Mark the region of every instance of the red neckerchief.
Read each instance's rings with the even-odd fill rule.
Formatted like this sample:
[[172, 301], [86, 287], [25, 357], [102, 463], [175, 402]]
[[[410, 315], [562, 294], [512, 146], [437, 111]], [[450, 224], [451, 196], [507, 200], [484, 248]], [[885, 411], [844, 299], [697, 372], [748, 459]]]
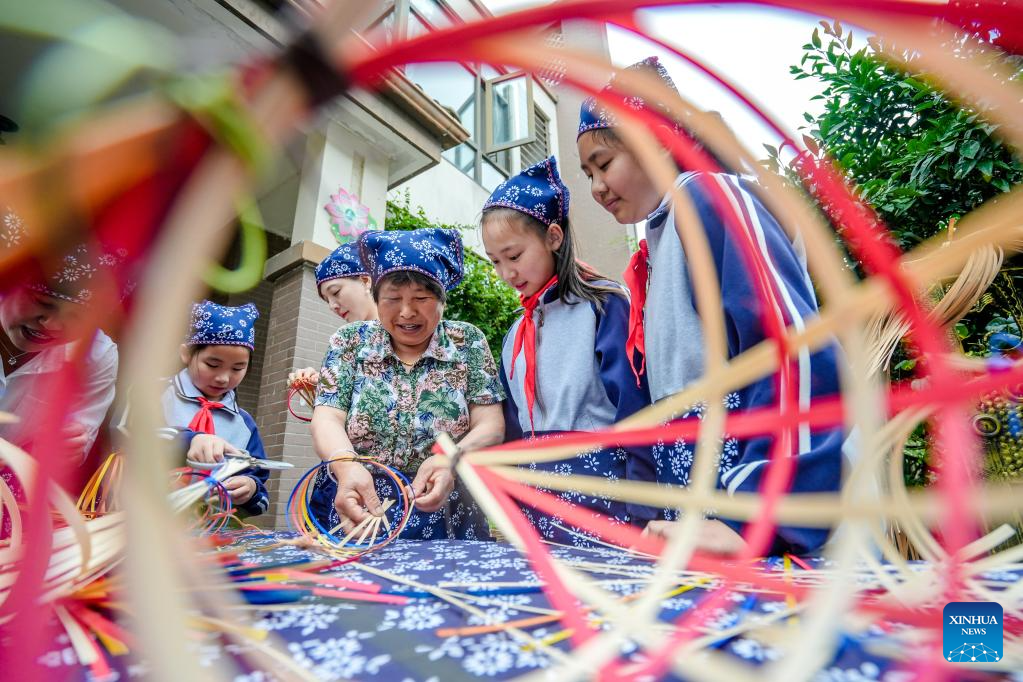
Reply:
[[223, 403], [211, 401], [201, 396], [197, 398], [201, 406], [200, 409], [195, 415], [187, 427], [192, 431], [198, 433], [203, 433], [215, 435], [215, 429], [213, 415], [213, 410], [226, 407]]
[[525, 370], [526, 374], [524, 384], [531, 431], [535, 431], [533, 424], [533, 409], [536, 394], [535, 379], [536, 352], [535, 345], [536, 328], [533, 319], [533, 313], [545, 293], [559, 281], [556, 274], [538, 291], [528, 298], [520, 296], [520, 300], [523, 306], [523, 317], [515, 336], [511, 361], [510, 378], [514, 378], [514, 372], [515, 362], [520, 350], [525, 350]]
[[[630, 310], [626, 350], [629, 361], [637, 381], [637, 386], [640, 386], [640, 376], [645, 372], [645, 337], [643, 325], [643, 312], [646, 302], [649, 271], [649, 251], [647, 243], [645, 239], [639, 241], [639, 248], [632, 256], [628, 266], [623, 275], [624, 281], [630, 292]], [[636, 356], [638, 352], [639, 367], [636, 366]]]

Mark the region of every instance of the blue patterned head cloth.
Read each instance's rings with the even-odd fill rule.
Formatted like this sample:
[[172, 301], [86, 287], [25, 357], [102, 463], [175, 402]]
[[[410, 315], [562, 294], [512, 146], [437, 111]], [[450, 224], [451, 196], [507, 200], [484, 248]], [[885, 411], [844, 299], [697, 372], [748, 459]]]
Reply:
[[357, 244], [353, 243], [348, 243], [340, 246], [333, 251], [316, 267], [315, 272], [317, 287], [324, 282], [345, 277], [351, 277], [369, 274], [361, 261]]
[[[135, 282], [123, 272], [128, 253], [125, 248], [120, 248], [114, 253], [95, 245], [80, 244], [67, 251], [52, 272], [32, 278], [28, 283], [28, 287], [62, 301], [68, 301], [84, 306], [90, 304], [101, 286], [115, 286], [119, 301], [124, 301], [135, 288]], [[110, 278], [108, 282], [103, 283], [103, 278]], [[7, 225], [8, 233], [12, 226]]]
[[[619, 123], [614, 113], [608, 110], [593, 97], [588, 97], [582, 103], [577, 138], [584, 133], [592, 130], [612, 128], [616, 127]], [[644, 71], [655, 74], [672, 92], [677, 94], [677, 89], [667, 72], [656, 56], [651, 56], [626, 68], [627, 71]], [[625, 97], [624, 105], [634, 110], [639, 111], [651, 108], [643, 98], [637, 95]], [[613, 80], [602, 92], [608, 93], [613, 84]], [[664, 108], [655, 102], [653, 108]], [[658, 114], [664, 117], [665, 111]], [[676, 122], [675, 127], [680, 128]]]
[[368, 271], [375, 286], [384, 275], [399, 271], [412, 271], [421, 273], [438, 282], [448, 292], [460, 283], [463, 275], [463, 246], [459, 231], [454, 229], [426, 228], [412, 231], [372, 231], [364, 233], [357, 242], [363, 265]]
[[545, 227], [554, 223], [564, 226], [568, 216], [570, 196], [569, 191], [561, 179], [555, 158], [553, 156], [526, 169], [499, 185], [484, 205], [484, 210], [494, 207], [503, 207], [521, 212], [541, 222]]
[[255, 321], [259, 316], [259, 312], [255, 305], [250, 303], [237, 307], [222, 306], [207, 300], [193, 305], [189, 333], [185, 343], [189, 345], [241, 345], [255, 351]]

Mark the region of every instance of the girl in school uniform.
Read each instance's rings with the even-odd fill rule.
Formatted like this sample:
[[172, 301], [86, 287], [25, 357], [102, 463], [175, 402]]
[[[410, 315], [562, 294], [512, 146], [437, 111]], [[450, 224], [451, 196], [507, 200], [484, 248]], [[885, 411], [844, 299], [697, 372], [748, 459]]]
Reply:
[[[338, 247], [319, 263], [315, 270], [316, 283], [319, 296], [327, 303], [333, 313], [347, 323], [378, 319], [377, 307], [372, 295], [371, 278], [360, 260], [357, 243], [348, 243]], [[289, 385], [305, 382], [315, 386], [319, 380], [319, 374], [312, 366], [290, 372], [288, 379]]]
[[[235, 390], [247, 373], [255, 342], [254, 323], [260, 313], [252, 303], [237, 307], [226, 307], [207, 301], [193, 305], [190, 332], [180, 351], [185, 368], [172, 378], [162, 397], [162, 407], [170, 435], [180, 438], [186, 446], [189, 460], [207, 463], [222, 461], [224, 455], [244, 451], [256, 458], [267, 459], [254, 418], [238, 405]], [[236, 507], [252, 516], [268, 510], [269, 500], [265, 484], [269, 474], [266, 469], [250, 469], [223, 481]]]
[[[650, 403], [645, 379], [635, 380], [625, 345], [629, 315], [628, 297], [621, 286], [602, 277], [577, 259], [569, 222], [569, 194], [552, 157], [531, 167], [500, 185], [486, 202], [482, 216], [482, 235], [485, 248], [500, 277], [518, 292], [523, 305], [522, 316], [510, 329], [503, 344], [501, 377], [508, 395], [505, 405], [506, 440], [541, 439], [563, 432], [605, 429]], [[617, 480], [654, 480], [655, 471], [649, 448], [613, 448], [589, 452], [567, 461], [529, 464], [531, 469], [550, 471], [555, 475], [577, 474]], [[560, 498], [623, 523], [646, 522], [651, 510], [573, 491], [559, 493]], [[546, 540], [585, 545], [587, 537], [558, 519], [524, 507], [524, 511]]]
[[[630, 340], [644, 356], [652, 400], [658, 401], [677, 392], [703, 375], [703, 335], [671, 196], [663, 196], [616, 132], [615, 116], [591, 98], [582, 104], [577, 142], [582, 169], [591, 181], [591, 196], [622, 225], [646, 221], [646, 237], [630, 266], [634, 312]], [[767, 338], [760, 317], [766, 311], [787, 325], [802, 326], [806, 318], [817, 316], [817, 302], [803, 261], [779, 224], [739, 177], [725, 173], [691, 172], [681, 169], [675, 185], [691, 199], [707, 235], [719, 281], [724, 311], [729, 357], [737, 356]], [[801, 424], [794, 444], [795, 470], [790, 489], [794, 492], [832, 492], [840, 489], [843, 435], [840, 428], [812, 432]], [[759, 491], [774, 439], [762, 437], [740, 441], [726, 437], [719, 466], [719, 485], [730, 493]], [[780, 302], [778, 309], [763, 311], [752, 274], [714, 199], [716, 190], [724, 194], [765, 260], [772, 285]], [[813, 397], [839, 394], [835, 346], [811, 354], [804, 349], [794, 363], [799, 405], [807, 406]], [[680, 442], [674, 448], [654, 447], [659, 483], [688, 485], [695, 444]], [[706, 549], [733, 554], [745, 546], [740, 534], [745, 524], [727, 519], [709, 519], [702, 525], [700, 543]], [[770, 553], [804, 553], [820, 547], [828, 537], [825, 529], [778, 527]], [[725, 397], [726, 408], [747, 410], [774, 406], [778, 398], [770, 375]], [[663, 66], [653, 57], [628, 68], [654, 74], [674, 92], [675, 88]], [[659, 106], [631, 96], [628, 106], [658, 114], [675, 135], [682, 131]], [[670, 524], [655, 520], [647, 528], [662, 535], [670, 531]]]

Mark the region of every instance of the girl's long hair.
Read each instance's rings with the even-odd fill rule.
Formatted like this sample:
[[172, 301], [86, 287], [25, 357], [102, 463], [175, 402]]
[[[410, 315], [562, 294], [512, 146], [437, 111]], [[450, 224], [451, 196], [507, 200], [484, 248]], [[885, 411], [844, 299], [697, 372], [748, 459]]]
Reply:
[[[576, 259], [573, 234], [567, 217], [561, 227], [564, 235], [562, 243], [554, 253], [555, 265], [555, 273], [558, 278], [557, 291], [558, 297], [570, 304], [585, 301], [594, 304], [599, 312], [603, 312], [603, 306], [609, 295], [625, 296], [624, 290], [618, 287], [595, 283], [599, 280], [615, 281], [600, 274], [590, 266]], [[482, 215], [481, 224], [485, 223], [488, 218], [501, 219], [510, 221], [515, 220], [531, 229], [545, 240], [549, 226], [530, 216], [510, 208], [496, 206], [485, 209]]]

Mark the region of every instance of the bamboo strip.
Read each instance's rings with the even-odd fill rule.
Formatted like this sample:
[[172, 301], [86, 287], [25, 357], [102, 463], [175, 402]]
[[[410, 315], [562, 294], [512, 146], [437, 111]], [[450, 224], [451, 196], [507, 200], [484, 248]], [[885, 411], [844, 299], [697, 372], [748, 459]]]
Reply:
[[[485, 613], [465, 601], [454, 593], [376, 568], [360, 562], [354, 562], [351, 566], [398, 584], [403, 584], [432, 594], [456, 607], [481, 618], [485, 618]], [[567, 661], [571, 658], [559, 650], [541, 645], [528, 633], [518, 628], [512, 628], [507, 631], [523, 642], [536, 645], [555, 660]]]
[[[505, 478], [552, 490], [579, 490], [608, 499], [655, 506], [676, 507], [691, 507], [716, 510], [719, 517], [750, 520], [760, 513], [759, 495], [739, 492], [731, 495], [724, 491], [711, 491], [698, 496], [690, 488], [668, 489], [655, 484], [635, 481], [610, 482], [598, 477], [571, 475], [552, 477], [518, 467], [492, 466], [491, 470]], [[810, 527], [829, 527], [844, 519], [874, 519], [901, 518], [900, 507], [891, 501], [878, 500], [852, 505], [842, 501], [837, 494], [815, 493], [790, 495], [779, 501], [774, 515], [780, 523]], [[971, 502], [983, 518], [1010, 518], [1017, 510], [1019, 493], [1016, 486], [1003, 486], [975, 492]], [[940, 494], [928, 490], [904, 494], [909, 514], [928, 522], [939, 519], [942, 514], [942, 499]]]
[[[828, 294], [829, 308], [815, 327], [807, 326], [806, 330], [795, 330], [790, 339], [789, 348], [792, 353], [797, 352], [801, 343], [813, 339], [815, 343], [827, 343], [831, 332], [841, 332], [844, 336], [866, 316], [889, 308], [891, 304], [886, 289], [875, 281], [852, 292], [838, 291], [833, 298]], [[843, 501], [840, 506], [842, 518], [848, 519], [861, 528], [865, 522], [884, 517], [896, 518], [906, 521], [912, 541], [926, 547], [934, 558], [941, 558], [940, 548], [935, 544], [932, 548], [933, 538], [926, 530], [924, 522], [937, 517], [941, 497], [912, 497], [907, 495], [903, 500], [877, 502], [857, 511], [857, 507], [863, 507], [857, 499]], [[759, 355], [751, 355], [752, 360], [744, 356], [729, 365], [725, 365], [722, 360], [720, 339], [721, 327], [717, 324], [711, 324], [709, 331], [711, 340], [708, 344], [708, 372], [704, 380], [691, 388], [689, 396], [714, 397], [722, 395], [731, 382], [742, 381], [744, 377], [761, 376], [773, 370], [777, 366], [778, 357], [774, 349], [766, 346]], [[196, 199], [195, 189], [191, 196], [187, 195], [182, 203], [183, 209], [172, 216], [169, 233], [175, 237], [179, 246], [196, 236], [200, 237], [194, 245], [195, 252], [205, 254], [214, 250], [215, 236], [203, 237], [203, 230], [213, 233], [216, 229], [208, 229], [218, 224], [216, 219], [225, 215], [222, 207], [218, 207], [215, 200], [204, 204], [201, 195]], [[276, 133], [291, 124], [291, 119], [284, 114], [299, 112], [302, 96], [285, 86], [277, 83], [278, 87], [270, 87], [262, 95], [256, 109], [260, 121], [265, 123], [270, 132]], [[708, 435], [702, 440], [697, 458], [698, 466], [691, 494], [674, 500], [681, 507], [691, 511], [704, 506], [707, 501], [716, 502], [716, 497], [705, 487], [708, 480], [706, 473], [716, 447], [715, 441], [720, 433], [720, 424], [712, 423], [708, 428]], [[135, 500], [140, 512], [132, 521], [138, 521], [137, 528], [143, 528], [161, 538], [170, 537], [161, 533], [166, 527], [178, 532], [171, 524], [149, 523], [157, 518], [151, 513], [159, 510], [139, 504], [147, 490], [145, 474], [146, 462], [136, 469], [128, 468], [129, 483], [142, 483], [138, 486], [129, 485], [130, 491], [138, 488], [139, 494]], [[215, 159], [211, 163], [214, 167], [213, 172], [198, 174], [206, 187], [214, 186], [223, 191], [223, 200], [230, 200], [242, 183], [242, 172], [233, 164], [222, 164], [218, 167]], [[161, 571], [146, 572], [145, 567], [158, 566], [159, 561], [167, 556], [173, 557], [179, 545], [168, 539], [166, 547], [157, 547], [152, 543], [136, 543], [142, 556], [136, 569], [139, 581], [143, 578], [160, 580]], [[705, 260], [697, 254], [694, 258], [697, 284], [695, 288], [701, 315], [713, 316], [718, 313], [715, 309], [708, 310], [709, 302], [720, 300], [714, 297], [715, 285], [708, 273]], [[1004, 91], [995, 91], [996, 99], [1003, 107], [1000, 113], [1008, 130], [1019, 147], [1020, 135], [1018, 94], [1011, 88]], [[950, 69], [960, 79], [963, 89], [974, 94], [988, 95], [977, 84], [994, 84], [993, 76], [986, 75], [971, 82], [967, 79], [981, 68], [963, 70], [948, 60], [942, 61], [940, 53], [936, 56], [925, 50], [929, 60], [935, 60], [937, 70]], [[852, 376], [847, 392], [854, 404], [852, 411], [854, 415], [867, 415], [869, 406], [863, 404], [870, 398], [869, 387], [855, 383], [862, 377]], [[344, 3], [335, 3], [330, 20], [320, 25], [328, 28], [327, 33], [341, 34], [351, 25], [351, 14], [355, 8], [334, 9]], [[673, 560], [684, 561], [689, 551], [694, 530], [693, 521], [683, 525], [682, 540], [669, 546], [665, 556]], [[681, 659], [681, 654], [676, 654], [676, 662], [682, 667], [677, 669], [689, 672], [692, 679], [703, 679], [727, 669], [721, 666], [727, 665], [713, 656], [709, 665], [698, 670], [689, 670]], [[179, 271], [180, 261], [176, 263], [173, 258], [189, 253], [182, 248], [174, 249], [174, 240], [167, 240], [157, 254], [156, 262], [169, 266], [172, 262]], [[646, 162], [656, 157], [658, 150], [649, 137], [638, 134], [629, 142], [639, 148], [639, 156]], [[650, 163], [653, 174], [660, 184], [670, 183], [673, 172], [665, 163]], [[693, 227], [687, 233], [684, 229], [682, 237], [687, 249], [692, 248], [696, 254], [704, 245], [698, 238], [703, 236]], [[196, 268], [183, 272], [186, 292], [171, 295], [170, 304], [184, 300], [195, 290], [186, 285], [193, 282]], [[836, 555], [842, 559], [841, 565], [845, 564], [846, 556], [841, 552], [855, 546], [863, 553], [863, 544], [854, 533], [852, 541], [842, 543]], [[822, 248], [819, 238], [816, 247], [810, 248], [812, 267], [819, 269], [825, 261], [813, 250], [822, 249], [820, 253], [828, 254], [831, 250]], [[620, 633], [616, 633], [613, 638], [595, 638], [585, 651], [577, 652], [576, 656], [595, 653], [594, 648], [620, 637]], [[514, 42], [510, 39], [506, 41], [509, 49], [514, 45], [524, 53], [534, 49], [533, 43], [516, 36]], [[584, 580], [579, 592], [591, 592], [596, 601], [600, 601], [602, 591], [596, 583], [588, 583]], [[158, 285], [168, 283], [166, 277], [161, 283], [159, 271], [150, 279], [150, 298], [155, 302], [155, 294], [159, 289]], [[805, 664], [808, 649], [818, 653], [824, 648], [803, 646], [803, 653], [788, 660], [787, 665], [794, 666], [794, 660]], [[328, 42], [335, 54], [347, 58], [356, 59], [340, 48], [344, 41], [332, 40]], [[157, 663], [166, 663], [173, 660], [170, 656], [173, 645], [157, 646], [162, 655]], [[688, 407], [684, 393], [677, 396], [675, 405], [665, 405], [664, 409], [675, 409]], [[665, 560], [657, 569], [658, 580], [664, 580], [671, 565]], [[956, 252], [952, 259], [960, 257], [964, 253], [969, 254], [969, 246], [964, 247], [960, 244], [947, 252]], [[790, 507], [797, 512], [806, 513], [814, 508], [803, 503]], [[175, 611], [171, 608], [169, 633], [174, 634], [176, 625]], [[730, 679], [744, 679], [749, 673], [743, 668], [739, 668]], [[801, 665], [797, 670], [797, 674], [809, 674], [816, 668]], [[141, 367], [133, 364], [133, 369], [139, 369], [138, 373], [130, 373], [133, 378], [147, 376]], [[172, 331], [173, 323], [155, 325], [162, 332]], [[767, 673], [772, 677], [778, 676], [781, 666], [771, 666]], [[578, 675], [582, 669], [592, 670], [591, 666], [573, 666], [573, 674]], [[657, 416], [655, 411], [642, 416], [656, 424]], [[988, 511], [1001, 511], [1003, 501], [988, 507]], [[574, 578], [578, 573], [566, 569], [561, 572], [567, 578]], [[534, 59], [548, 56], [541, 51], [533, 51], [530, 56]], [[813, 243], [813, 238], [820, 237], [814, 230], [810, 230], [808, 242]], [[142, 323], [155, 320], [159, 323], [159, 318], [140, 316]], [[186, 217], [197, 217], [197, 226], [192, 227]], [[889, 574], [886, 570], [879, 570], [875, 573], [881, 579]], [[864, 292], [871, 292], [878, 300], [867, 300]], [[638, 88], [637, 84], [628, 82], [627, 76], [621, 80], [628, 86]], [[1014, 555], [1000, 556], [998, 566]], [[188, 212], [189, 201], [195, 201], [196, 209]], [[652, 623], [646, 622], [637, 627], [646, 627], [648, 631], [653, 627]], [[152, 348], [164, 348], [157, 344], [151, 347], [139, 346], [148, 352]], [[859, 352], [857, 344], [850, 344], [850, 352]], [[499, 508], [496, 517], [499, 524], [503, 515]], [[1010, 202], [1019, 198], [1018, 192], [1009, 197]], [[927, 578], [937, 578], [933, 568]], [[832, 580], [832, 592], [837, 589], [837, 581]], [[940, 258], [926, 266], [933, 269]], [[656, 637], [642, 644], [647, 645], [656, 642]], [[532, 459], [536, 461], [537, 451], [531, 451]], [[148, 483], [152, 484], [157, 479], [150, 475]], [[140, 333], [137, 338], [146, 339], [146, 333]], [[89, 564], [90, 560], [82, 558], [81, 564]], [[72, 551], [62, 554], [62, 562]], [[685, 214], [687, 209], [682, 207], [679, 214]], [[145, 605], [145, 600], [139, 599], [139, 605]], [[997, 238], [991, 237], [990, 243], [994, 244]], [[654, 92], [654, 96], [663, 97], [663, 94]], [[149, 338], [158, 338], [155, 331]], [[833, 272], [843, 272], [839, 266]], [[946, 257], [944, 262], [948, 263], [953, 261]], [[174, 305], [168, 305], [170, 310], [175, 310]], [[716, 410], [718, 400], [712, 403]], [[709, 415], [712, 421], [717, 418], [713, 415]], [[898, 576], [901, 566], [895, 569]], [[174, 291], [173, 287], [162, 292]], [[1018, 230], [1018, 224], [1010, 227]], [[824, 499], [816, 501], [824, 505]], [[815, 500], [799, 500], [804, 503]], [[863, 367], [854, 361], [854, 366]], [[631, 131], [625, 134], [631, 138]], [[150, 466], [150, 473], [156, 469]], [[147, 552], [154, 548], [159, 551]], [[147, 492], [152, 492], [151, 484]], [[137, 589], [144, 587], [138, 583]], [[174, 335], [166, 334], [167, 339]], [[691, 513], [688, 518], [696, 516]]]

